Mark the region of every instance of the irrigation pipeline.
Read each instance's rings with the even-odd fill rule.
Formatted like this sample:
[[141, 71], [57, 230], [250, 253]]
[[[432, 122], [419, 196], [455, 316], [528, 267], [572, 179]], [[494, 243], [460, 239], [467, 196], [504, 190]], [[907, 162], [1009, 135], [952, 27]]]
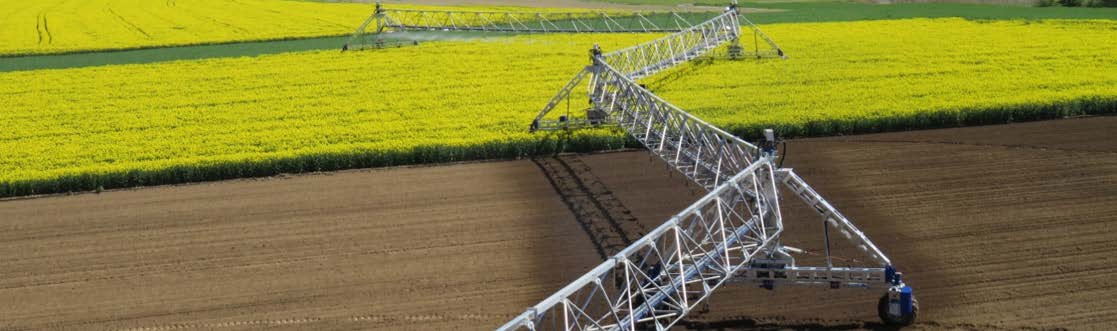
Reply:
[[694, 20], [705, 20], [709, 13], [643, 12], [620, 14], [600, 11], [570, 12], [488, 11], [437, 10], [395, 9], [386, 8], [378, 0], [375, 11], [357, 29], [343, 46], [342, 50], [384, 47], [384, 32], [426, 31], [445, 31], [527, 33], [610, 33], [633, 32], [651, 33], [658, 32], [678, 32], [694, 26], [690, 22]]
[[[543, 118], [582, 81], [589, 78], [590, 100], [594, 106], [579, 125], [594, 126], [609, 122], [618, 125], [655, 154], [710, 192], [696, 203], [561, 290], [497, 330], [536, 330], [553, 328], [567, 330], [626, 330], [653, 323], [659, 329], [675, 324], [760, 253], [777, 250], [781, 227], [774, 166], [764, 158], [759, 148], [680, 109], [636, 83], [636, 79], [649, 76], [688, 62], [726, 44], [738, 48], [741, 26], [735, 2], [725, 13], [665, 37], [606, 54], [596, 45], [592, 51], [593, 64], [585, 68], [553, 98], [532, 123], [532, 130], [570, 129], [568, 118], [548, 122]], [[764, 35], [776, 55], [784, 58], [782, 50]], [[748, 210], [747, 215], [736, 211]]]

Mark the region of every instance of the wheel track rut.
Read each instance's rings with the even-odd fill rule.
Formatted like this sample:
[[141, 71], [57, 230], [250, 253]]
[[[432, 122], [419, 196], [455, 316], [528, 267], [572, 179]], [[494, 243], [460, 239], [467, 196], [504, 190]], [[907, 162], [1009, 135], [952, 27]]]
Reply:
[[129, 21], [122, 16], [116, 12], [110, 7], [105, 8], [110, 14], [114, 16], [127, 28], [135, 32], [140, 34], [146, 38], [151, 40], [152, 36], [138, 26]]
[[47, 19], [47, 15], [45, 13], [41, 13], [37, 16], [36, 21], [37, 43], [40, 45], [48, 45], [53, 44], [53, 36], [50, 31]]
[[617, 253], [645, 234], [645, 227], [632, 215], [632, 211], [627, 208], [598, 177], [593, 174], [590, 167], [583, 162], [576, 156], [555, 156], [557, 157], [533, 158], [532, 162], [539, 168], [563, 201], [574, 215], [576, 220], [589, 237], [600, 257], [604, 259]]

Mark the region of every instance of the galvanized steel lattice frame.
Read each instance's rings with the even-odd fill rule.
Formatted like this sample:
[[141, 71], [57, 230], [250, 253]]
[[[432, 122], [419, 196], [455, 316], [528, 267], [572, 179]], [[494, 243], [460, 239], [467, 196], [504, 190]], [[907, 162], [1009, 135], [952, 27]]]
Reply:
[[[382, 43], [381, 34], [390, 31], [467, 31], [523, 33], [573, 33], [676, 32], [693, 30], [694, 24], [678, 12], [646, 12], [620, 13], [596, 12], [556, 12], [470, 11], [397, 9], [386, 8], [378, 0], [374, 12], [361, 24], [344, 45], [343, 50], [371, 47], [366, 37], [376, 35], [376, 39], [371, 45], [376, 46]], [[740, 26], [741, 19], [754, 32], [756, 45], [755, 55], [777, 54], [783, 56], [782, 50], [747, 18], [737, 16], [735, 1], [728, 12], [733, 12], [734, 27]], [[761, 52], [759, 46], [760, 39], [772, 47], [771, 52]]]
[[[604, 55], [596, 45], [591, 54], [592, 62], [552, 98], [532, 123], [531, 130], [561, 130], [608, 124], [616, 125], [709, 193], [691, 206], [577, 280], [504, 325], [499, 330], [634, 330], [650, 326], [663, 331], [681, 319], [727, 282], [752, 282], [771, 289], [775, 284], [820, 285], [832, 287], [888, 288], [890, 294], [905, 286], [887, 258], [865, 234], [790, 169], [775, 168], [773, 147], [758, 147], [701, 120], [642, 87], [635, 81], [687, 62], [728, 44], [730, 57], [740, 58], [744, 53], [739, 44], [742, 22], [753, 31], [756, 47], [752, 54], [758, 57], [770, 56], [787, 57], [777, 44], [738, 11], [735, 0], [726, 12], [694, 26], [678, 13], [669, 13], [670, 24], [658, 24], [640, 12], [623, 17], [601, 13], [551, 13], [413, 10], [385, 9], [377, 2], [376, 12], [359, 27], [344, 49], [366, 34], [372, 23], [375, 36], [386, 31], [472, 31], [525, 33], [676, 32], [668, 36]], [[798, 267], [790, 253], [797, 250], [780, 244], [783, 227], [778, 188], [780, 183], [819, 214], [826, 225], [826, 267]], [[882, 267], [834, 267], [829, 252], [829, 228], [836, 230]], [[586, 79], [591, 108], [584, 119], [562, 117], [558, 120], [544, 118]], [[770, 48], [761, 52], [761, 40]]]
[[581, 12], [482, 11], [473, 11], [398, 9], [385, 8], [378, 0], [375, 11], [358, 28], [346, 43], [342, 50], [366, 48], [370, 45], [364, 38], [370, 35], [376, 36], [378, 40], [372, 44], [377, 44], [382, 33], [392, 31], [466, 31], [522, 33], [568, 33], [679, 32], [694, 25], [689, 20], [678, 12], [653, 12], [615, 13], [587, 11]]
[[598, 67], [599, 72], [593, 78], [591, 99], [596, 106], [610, 116], [610, 121], [622, 128], [638, 141], [694, 182], [708, 190], [713, 189], [750, 166], [760, 155], [757, 147], [686, 112], [645, 89], [607, 63], [602, 62]]
[[[647, 77], [699, 57], [727, 43], [736, 44], [740, 36], [740, 16], [734, 6], [731, 9], [707, 21], [662, 38], [603, 55], [596, 48], [592, 56], [594, 63], [581, 71], [548, 102], [533, 121], [531, 130], [555, 130], [600, 125], [609, 122], [602, 119], [591, 119], [581, 120], [569, 118], [558, 120], [544, 118], [564, 100], [568, 100], [571, 94], [586, 77], [593, 79], [588, 88], [592, 99], [602, 90], [599, 77], [617, 78], [603, 67], [611, 68], [612, 72], [631, 80]], [[772, 49], [771, 54], [786, 58], [779, 46], [765, 36], [764, 38]], [[596, 99], [590, 100], [599, 110], [603, 104]], [[757, 27], [750, 25], [756, 33], [761, 33]], [[617, 87], [622, 84], [612, 84], [607, 86]], [[642, 94], [653, 95], [645, 90]], [[662, 103], [670, 105], [656, 97]], [[761, 56], [765, 53], [755, 53]], [[640, 86], [634, 83], [629, 85]]]
[[500, 328], [506, 330], [631, 330], [640, 325], [653, 325], [659, 330], [676, 323], [734, 275], [756, 255], [774, 247], [782, 228], [775, 183], [775, 171], [770, 162], [757, 161], [691, 206], [577, 280]]
[[[634, 80], [648, 76], [698, 57], [724, 43], [738, 41], [740, 34], [740, 25], [739, 16], [736, 10], [730, 10], [707, 21], [662, 38], [603, 55], [603, 62], [610, 65], [619, 72]], [[772, 46], [778, 48], [773, 41]]]
[[470, 31], [532, 33], [605, 33], [628, 32], [675, 32], [690, 26], [689, 22], [677, 13], [669, 13], [670, 22], [657, 23], [641, 13], [622, 15], [613, 15], [603, 12], [506, 12], [484, 11], [452, 11], [385, 9], [377, 28], [382, 31], [386, 29], [401, 31]]
[[[708, 21], [663, 38], [604, 55], [596, 46], [592, 53], [593, 64], [583, 70], [554, 97], [532, 123], [532, 130], [553, 130], [613, 123], [710, 193], [632, 245], [497, 330], [633, 330], [651, 327], [663, 331], [676, 323], [722, 285], [731, 281], [753, 282], [768, 288], [783, 284], [889, 289], [889, 293], [898, 293], [905, 286], [887, 258], [865, 234], [790, 169], [777, 169], [773, 164], [775, 153], [744, 141], [676, 107], [634, 81], [695, 58], [726, 43], [736, 44], [739, 34], [736, 7], [732, 6], [727, 12]], [[817, 212], [824, 222], [827, 265], [823, 267], [798, 267], [789, 252], [798, 250], [779, 244], [783, 228], [777, 183], [781, 184]], [[602, 113], [603, 118], [548, 120], [543, 118], [587, 77], [592, 112]], [[880, 267], [834, 267], [830, 255], [829, 228], [836, 229]], [[785, 56], [774, 42], [757, 30], [775, 51], [771, 54]]]

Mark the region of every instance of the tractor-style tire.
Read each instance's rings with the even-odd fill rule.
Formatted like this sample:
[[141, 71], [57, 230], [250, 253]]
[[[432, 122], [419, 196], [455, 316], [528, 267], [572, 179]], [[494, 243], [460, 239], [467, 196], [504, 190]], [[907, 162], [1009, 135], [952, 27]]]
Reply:
[[906, 315], [899, 317], [894, 317], [889, 314], [889, 297], [887, 293], [882, 296], [878, 302], [878, 314], [881, 320], [885, 325], [894, 326], [910, 326], [915, 322], [918, 311], [918, 302], [916, 298], [912, 297], [912, 306], [913, 310], [911, 314]]

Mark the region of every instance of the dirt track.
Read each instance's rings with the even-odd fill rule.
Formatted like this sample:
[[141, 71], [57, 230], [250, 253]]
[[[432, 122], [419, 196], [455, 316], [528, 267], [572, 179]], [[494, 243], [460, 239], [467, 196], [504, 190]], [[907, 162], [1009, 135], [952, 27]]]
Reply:
[[[597, 264], [601, 255], [617, 249], [689, 204], [701, 194], [643, 151], [548, 159], [350, 172], [145, 189], [0, 202], [0, 329], [260, 329], [491, 329]], [[1117, 322], [1117, 283], [1110, 275], [1117, 267], [1117, 143], [1113, 139], [1117, 116], [1002, 126], [793, 141], [787, 162], [866, 231], [903, 271], [916, 290], [922, 307], [919, 329], [1103, 328]], [[736, 285], [715, 295], [710, 312], [694, 316], [688, 324], [768, 329], [830, 327], [841, 329], [876, 328], [873, 306], [879, 293], [783, 289], [771, 292]], [[787, 199], [788, 244], [813, 250], [821, 224]]]

